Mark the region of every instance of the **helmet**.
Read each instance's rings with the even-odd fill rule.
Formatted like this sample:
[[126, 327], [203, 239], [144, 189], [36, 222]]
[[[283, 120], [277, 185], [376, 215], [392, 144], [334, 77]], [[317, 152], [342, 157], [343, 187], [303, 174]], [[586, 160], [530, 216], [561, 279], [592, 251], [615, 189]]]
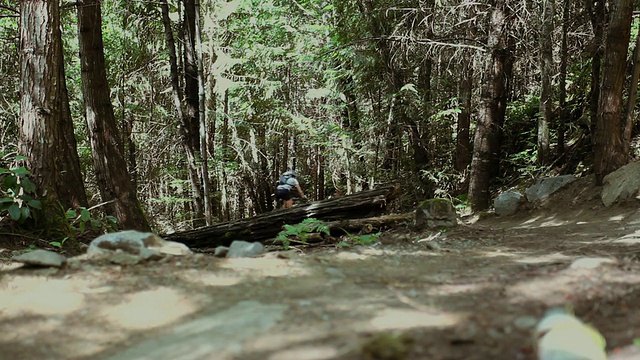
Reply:
[[295, 177], [297, 176], [297, 172], [294, 170], [289, 170], [287, 171], [282, 175], [287, 176]]

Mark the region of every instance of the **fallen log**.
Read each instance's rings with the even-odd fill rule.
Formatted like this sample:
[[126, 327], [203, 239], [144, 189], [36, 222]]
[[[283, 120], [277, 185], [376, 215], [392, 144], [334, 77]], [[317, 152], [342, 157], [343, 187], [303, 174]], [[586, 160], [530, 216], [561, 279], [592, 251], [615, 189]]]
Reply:
[[286, 224], [296, 224], [307, 218], [314, 218], [325, 221], [340, 221], [346, 219], [353, 219], [370, 217], [379, 215], [383, 213], [388, 201], [396, 197], [400, 192], [399, 186], [386, 186], [378, 189], [364, 191], [349, 195], [295, 206], [290, 208], [281, 209], [251, 217], [230, 222], [224, 222], [196, 229], [161, 235], [164, 239], [182, 243], [191, 248], [199, 248], [223, 246], [228, 246], [233, 240], [261, 241], [273, 238], [282, 230], [282, 226]]

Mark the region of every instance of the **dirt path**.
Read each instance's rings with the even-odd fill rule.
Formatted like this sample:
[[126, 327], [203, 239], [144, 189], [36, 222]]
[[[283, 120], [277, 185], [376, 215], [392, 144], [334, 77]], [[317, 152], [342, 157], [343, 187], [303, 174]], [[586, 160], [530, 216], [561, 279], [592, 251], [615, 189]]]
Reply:
[[385, 233], [377, 246], [345, 249], [325, 248], [303, 252], [271, 253], [257, 259], [219, 259], [202, 255], [137, 266], [89, 265], [57, 271], [21, 269], [10, 263], [0, 270], [0, 359], [271, 359], [275, 360], [350, 359], [419, 359], [534, 359], [530, 330], [546, 308], [572, 303], [578, 316], [599, 328], [606, 338], [612, 359], [640, 359], [640, 353], [631, 345], [640, 335], [640, 211], [630, 205], [606, 210], [589, 196], [578, 204], [570, 202], [578, 194], [569, 192], [557, 200], [570, 206], [552, 206], [506, 218], [491, 218], [476, 222], [471, 219], [449, 232], [416, 234], [402, 228]]

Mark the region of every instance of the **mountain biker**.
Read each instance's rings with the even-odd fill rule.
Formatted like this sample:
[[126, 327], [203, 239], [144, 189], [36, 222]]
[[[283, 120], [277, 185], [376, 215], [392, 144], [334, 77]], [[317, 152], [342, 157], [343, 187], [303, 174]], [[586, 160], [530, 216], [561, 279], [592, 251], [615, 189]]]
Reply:
[[293, 206], [293, 198], [296, 197], [306, 198], [303, 191], [300, 186], [298, 180], [296, 179], [297, 173], [295, 170], [289, 170], [282, 174], [279, 180], [278, 184], [276, 188], [276, 200], [283, 200], [285, 209]]

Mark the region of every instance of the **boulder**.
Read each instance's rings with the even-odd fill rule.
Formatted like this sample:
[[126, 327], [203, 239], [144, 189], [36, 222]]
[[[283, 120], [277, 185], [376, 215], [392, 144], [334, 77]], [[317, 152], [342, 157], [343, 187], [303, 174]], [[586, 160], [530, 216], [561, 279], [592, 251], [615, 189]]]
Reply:
[[420, 203], [415, 211], [415, 226], [418, 228], [431, 228], [452, 227], [457, 225], [457, 215], [454, 207], [452, 203], [449, 199], [437, 198], [426, 200]]
[[601, 198], [604, 205], [608, 207], [615, 203], [620, 203], [634, 198], [638, 198], [640, 187], [640, 162], [634, 162], [628, 164], [609, 174], [603, 179], [603, 186], [601, 194]]
[[33, 251], [29, 252], [13, 257], [13, 261], [22, 263], [28, 265], [50, 267], [55, 267], [59, 268], [63, 266], [67, 261], [66, 257], [60, 254], [50, 251], [38, 249]]
[[546, 198], [568, 184], [569, 184], [577, 179], [574, 175], [561, 175], [563, 176], [549, 177], [545, 177], [537, 180], [535, 184], [528, 188], [525, 192], [526, 197], [529, 202], [534, 202], [542, 200]]
[[518, 192], [509, 190], [501, 193], [494, 201], [495, 214], [502, 216], [510, 215], [516, 212], [518, 209], [526, 200], [522, 194]]
[[[162, 258], [164, 254], [177, 255], [184, 255], [192, 253], [185, 245], [173, 242], [169, 242], [154, 234], [131, 230], [106, 234], [94, 239], [89, 246], [87, 253], [88, 257], [106, 257], [114, 259], [116, 263], [124, 263], [128, 264], [135, 263], [134, 259], [143, 260], [157, 260]], [[127, 254], [126, 259], [124, 262], [122, 253]]]

